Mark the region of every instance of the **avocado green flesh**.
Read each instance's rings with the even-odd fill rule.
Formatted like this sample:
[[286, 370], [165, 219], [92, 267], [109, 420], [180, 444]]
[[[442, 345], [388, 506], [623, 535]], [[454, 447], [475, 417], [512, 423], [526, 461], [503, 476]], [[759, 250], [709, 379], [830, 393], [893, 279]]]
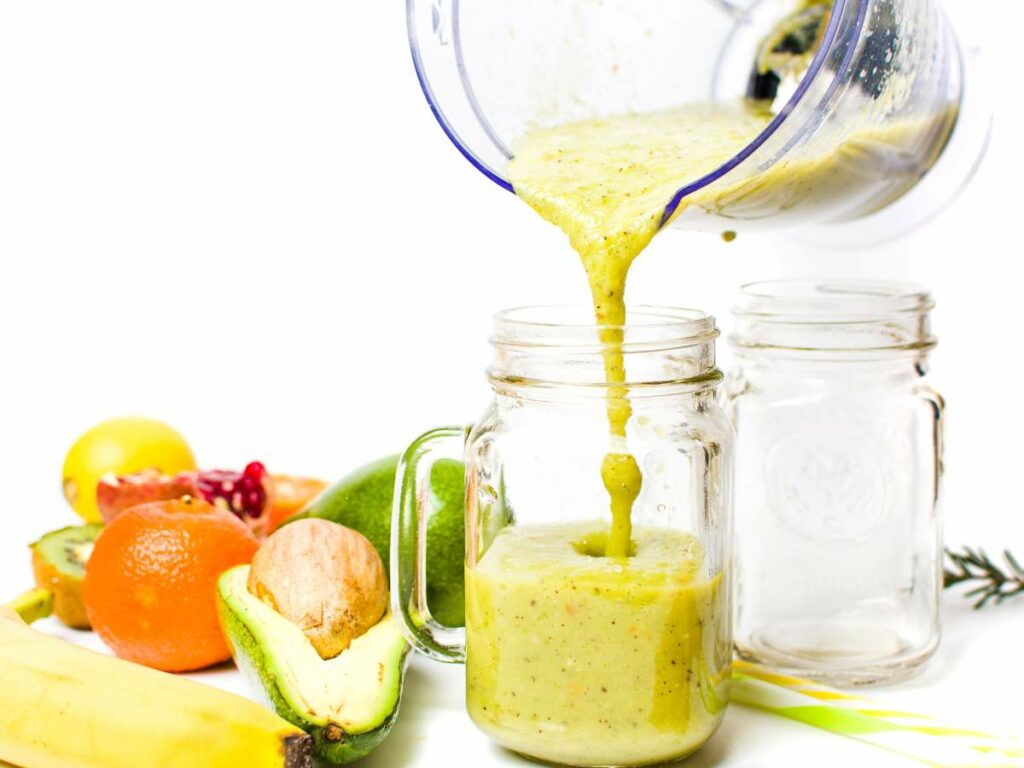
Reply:
[[218, 605], [224, 630], [238, 667], [279, 715], [306, 731], [315, 739], [315, 753], [321, 762], [340, 765], [367, 755], [386, 737], [396, 719], [399, 707], [407, 646], [395, 619], [389, 613], [338, 657], [322, 660], [301, 629], [249, 593], [247, 586], [249, 565], [235, 567], [221, 576], [218, 586]]
[[[435, 620], [448, 627], [464, 626], [464, 553], [465, 549], [464, 496], [464, 466], [461, 461], [440, 458], [430, 470], [430, 513], [427, 526], [427, 603]], [[399, 456], [390, 456], [368, 464], [347, 475], [321, 494], [288, 522], [309, 517], [330, 520], [358, 531], [368, 538], [380, 555], [385, 566], [389, 569], [392, 505]]]

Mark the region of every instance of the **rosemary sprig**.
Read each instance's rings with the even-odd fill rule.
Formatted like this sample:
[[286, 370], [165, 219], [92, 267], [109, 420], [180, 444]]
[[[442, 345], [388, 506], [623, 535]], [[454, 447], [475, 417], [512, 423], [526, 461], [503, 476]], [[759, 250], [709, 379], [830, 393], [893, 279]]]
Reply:
[[974, 609], [980, 609], [992, 600], [998, 604], [1009, 598], [1019, 595], [1024, 595], [1024, 568], [1009, 550], [1004, 550], [1005, 569], [992, 561], [982, 548], [964, 547], [962, 551], [957, 552], [947, 549], [946, 554], [951, 566], [944, 569], [944, 586], [948, 588], [963, 583], [978, 583], [975, 587], [965, 593], [965, 597], [976, 598]]

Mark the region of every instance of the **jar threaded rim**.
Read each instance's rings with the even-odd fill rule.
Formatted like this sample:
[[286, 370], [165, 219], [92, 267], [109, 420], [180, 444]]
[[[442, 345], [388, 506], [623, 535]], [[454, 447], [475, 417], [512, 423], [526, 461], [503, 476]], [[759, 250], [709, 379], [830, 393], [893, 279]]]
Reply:
[[[652, 306], [630, 306], [625, 325], [599, 325], [594, 321], [593, 308], [581, 305], [549, 305], [521, 307], [502, 311], [495, 316], [494, 332], [490, 339], [496, 355], [488, 372], [490, 380], [525, 384], [609, 387], [604, 366], [606, 354], [611, 347], [622, 353], [627, 372], [625, 386], [640, 387], [687, 383], [706, 386], [721, 377], [715, 366], [715, 341], [720, 335], [713, 316], [700, 310]], [[609, 347], [609, 333], [613, 341]]]
[[855, 279], [802, 279], [758, 282], [742, 286], [739, 303], [731, 311], [737, 322], [729, 341], [735, 347], [811, 352], [851, 352], [926, 351], [934, 347], [938, 340], [931, 334], [930, 313], [935, 304], [930, 293], [921, 286], [909, 282]]

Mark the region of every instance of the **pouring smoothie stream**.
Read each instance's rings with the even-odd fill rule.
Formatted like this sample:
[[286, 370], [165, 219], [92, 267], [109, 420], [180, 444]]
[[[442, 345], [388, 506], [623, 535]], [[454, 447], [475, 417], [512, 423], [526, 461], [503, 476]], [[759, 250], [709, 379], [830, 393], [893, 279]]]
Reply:
[[605, 349], [610, 449], [600, 469], [610, 500], [612, 522], [605, 555], [622, 558], [629, 554], [631, 535], [631, 508], [642, 487], [641, 472], [626, 443], [626, 426], [631, 414], [626, 388], [621, 329], [626, 321], [625, 291], [629, 267], [658, 231], [666, 204], [676, 190], [679, 178], [698, 178], [726, 161], [764, 129], [772, 115], [746, 102], [735, 104], [697, 104], [662, 114], [634, 115], [576, 123], [527, 134], [507, 169], [518, 196], [545, 218], [564, 230], [583, 263], [593, 300], [594, 314]]

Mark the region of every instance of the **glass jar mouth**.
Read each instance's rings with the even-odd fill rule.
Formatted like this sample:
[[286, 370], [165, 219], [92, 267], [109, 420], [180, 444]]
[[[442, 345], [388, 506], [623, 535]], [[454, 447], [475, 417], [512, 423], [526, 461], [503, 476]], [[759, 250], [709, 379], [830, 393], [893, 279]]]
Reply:
[[738, 324], [729, 341], [735, 346], [812, 351], [837, 351], [928, 350], [935, 346], [937, 340], [931, 335], [929, 314], [935, 305], [930, 293], [919, 285], [907, 282], [854, 279], [802, 279], [756, 282], [741, 286], [739, 303], [731, 310]]
[[736, 317], [759, 317], [768, 320], [775, 318], [787, 322], [850, 322], [858, 319], [873, 320], [894, 316], [926, 313], [935, 307], [929, 291], [914, 283], [871, 280], [826, 279], [803, 279], [763, 281], [744, 284], [740, 289], [740, 303], [732, 310]]
[[609, 386], [606, 373], [607, 352], [621, 353], [625, 371], [625, 385], [636, 393], [641, 388], [663, 389], [666, 384], [700, 389], [715, 385], [722, 375], [715, 367], [715, 342], [719, 335], [713, 316], [699, 310], [650, 306], [631, 307], [625, 325], [599, 325], [595, 322], [592, 307], [580, 305], [524, 306], [499, 312], [495, 317], [494, 334], [489, 339], [496, 353], [487, 375], [494, 384], [586, 388], [602, 392]]
[[712, 342], [719, 336], [714, 317], [702, 310], [642, 305], [629, 308], [627, 324], [619, 325], [598, 325], [595, 321], [592, 307], [581, 305], [537, 305], [509, 309], [498, 312], [494, 319], [494, 333], [489, 340], [493, 346], [556, 348], [578, 351], [591, 350], [600, 354], [605, 348], [601, 338], [602, 334], [617, 333], [622, 334], [621, 350], [624, 354], [690, 346]]

